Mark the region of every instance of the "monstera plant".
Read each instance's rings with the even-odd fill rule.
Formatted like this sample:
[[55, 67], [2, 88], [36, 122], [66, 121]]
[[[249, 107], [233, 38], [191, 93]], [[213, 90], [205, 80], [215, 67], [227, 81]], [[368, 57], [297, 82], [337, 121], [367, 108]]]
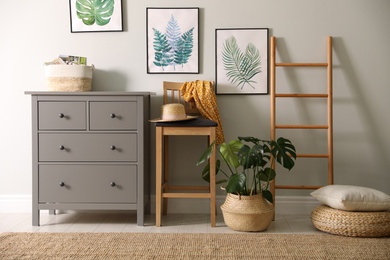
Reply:
[[[216, 163], [217, 167], [216, 172], [222, 172], [227, 179], [218, 180], [217, 184], [226, 183], [226, 192], [248, 196], [260, 194], [267, 200], [272, 203], [274, 198], [269, 190], [269, 183], [275, 178], [276, 173], [272, 166], [276, 161], [285, 168], [291, 170], [295, 164], [293, 159], [296, 159], [296, 155], [295, 148], [291, 141], [282, 137], [272, 141], [262, 140], [252, 137], [238, 137], [238, 140], [233, 140], [228, 143], [221, 144], [219, 148], [216, 147], [223, 161], [226, 165], [229, 172], [220, 168], [220, 159]], [[214, 141], [206, 150], [197, 163], [199, 165], [205, 162], [210, 158], [213, 147], [216, 145]], [[203, 180], [210, 181], [210, 166], [208, 163], [202, 172]]]
[[92, 25], [96, 22], [97, 25], [102, 26], [107, 25], [110, 21], [112, 15], [114, 11], [114, 0], [77, 0], [76, 3], [77, 17], [82, 20], [85, 25]]
[[[228, 143], [223, 143], [219, 148], [215, 146], [215, 142], [210, 145], [198, 161], [197, 165], [207, 161], [211, 155], [212, 149], [216, 148], [230, 172], [224, 171], [220, 165], [220, 161], [216, 161], [216, 172], [221, 171], [228, 179], [218, 181], [218, 183], [227, 182], [226, 188], [227, 194], [225, 201], [220, 207], [223, 214], [224, 220], [227, 226], [234, 230], [241, 231], [265, 231], [269, 226], [275, 213], [273, 205], [273, 196], [269, 189], [269, 183], [275, 178], [276, 174], [272, 166], [276, 161], [285, 168], [289, 170], [294, 167], [296, 156], [295, 149], [290, 140], [281, 137], [276, 140], [267, 141], [258, 139], [253, 137], [238, 137], [238, 140], [233, 140]], [[202, 173], [204, 179], [210, 181], [210, 166], [208, 163]]]

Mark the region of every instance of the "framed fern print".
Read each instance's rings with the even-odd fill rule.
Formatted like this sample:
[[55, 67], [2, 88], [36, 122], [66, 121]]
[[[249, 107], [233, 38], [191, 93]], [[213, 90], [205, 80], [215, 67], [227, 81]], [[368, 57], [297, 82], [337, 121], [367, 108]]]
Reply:
[[199, 8], [147, 8], [147, 73], [152, 74], [184, 73], [189, 74], [199, 74]]
[[108, 32], [123, 31], [122, 6], [122, 0], [69, 0], [70, 8], [70, 12], [71, 32]]
[[252, 28], [248, 29], [216, 29], [216, 80], [216, 94], [268, 94], [268, 28]]

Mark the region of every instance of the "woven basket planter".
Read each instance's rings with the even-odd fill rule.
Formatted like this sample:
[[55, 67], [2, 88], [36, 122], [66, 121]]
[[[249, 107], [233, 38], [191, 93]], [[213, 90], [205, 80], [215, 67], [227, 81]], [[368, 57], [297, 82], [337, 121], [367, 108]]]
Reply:
[[366, 212], [355, 212], [339, 210], [323, 205], [321, 205], [313, 210], [311, 214], [311, 221], [316, 228], [322, 231], [332, 234], [355, 237], [377, 237], [390, 236], [390, 211]]
[[93, 74], [94, 66], [74, 65], [49, 65], [44, 67], [47, 87], [49, 91], [62, 91], [66, 92], [79, 91], [91, 91], [92, 78]]
[[267, 229], [271, 222], [273, 218], [274, 213], [274, 209], [273, 205], [269, 203], [264, 199], [262, 195], [245, 196], [241, 196], [228, 193], [225, 201], [221, 208], [226, 225], [230, 228], [237, 231], [263, 231]]

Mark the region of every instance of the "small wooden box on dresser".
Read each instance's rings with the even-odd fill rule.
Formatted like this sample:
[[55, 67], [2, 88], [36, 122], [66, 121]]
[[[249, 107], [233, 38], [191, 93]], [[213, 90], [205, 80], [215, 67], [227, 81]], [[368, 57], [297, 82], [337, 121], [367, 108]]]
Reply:
[[39, 226], [40, 210], [49, 210], [52, 214], [57, 210], [137, 210], [137, 225], [144, 225], [144, 213], [150, 209], [149, 184], [149, 108], [150, 92], [102, 92], [98, 91], [82, 92], [41, 92], [27, 91], [32, 98], [32, 183], [33, 187], [32, 204], [32, 226]]

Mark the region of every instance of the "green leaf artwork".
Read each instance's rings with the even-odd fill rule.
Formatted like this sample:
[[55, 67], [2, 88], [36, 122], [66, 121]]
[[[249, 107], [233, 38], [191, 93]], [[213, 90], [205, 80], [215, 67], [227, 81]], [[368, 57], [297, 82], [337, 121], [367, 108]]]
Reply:
[[[172, 47], [170, 51], [170, 52], [173, 57], [176, 51], [177, 51], [178, 47], [177, 45], [181, 36], [181, 32], [180, 27], [178, 23], [175, 19], [173, 15], [174, 14], [171, 14], [171, 18], [168, 23], [166, 29], [166, 37], [168, 41], [168, 44]], [[173, 65], [175, 70], [176, 63], [173, 60], [170, 65]]]
[[165, 34], [162, 33], [156, 29], [153, 28], [155, 37], [154, 40], [153, 44], [155, 52], [155, 60], [153, 63], [157, 66], [161, 67], [164, 72], [164, 67], [168, 66], [173, 60], [172, 56], [171, 56], [170, 52], [172, 48], [169, 44]]
[[176, 70], [176, 66], [179, 65], [183, 66], [188, 63], [189, 60], [192, 55], [194, 44], [194, 39], [193, 35], [194, 31], [194, 27], [183, 33], [181, 33], [179, 24], [175, 19], [172, 14], [170, 19], [167, 25], [165, 34], [154, 28], [154, 38], [153, 47], [155, 51], [155, 59], [153, 62], [155, 65], [161, 67], [164, 72], [164, 67], [173, 66], [173, 69]]
[[256, 88], [252, 84], [257, 82], [253, 79], [257, 74], [261, 73], [261, 57], [258, 49], [250, 42], [247, 46], [245, 52], [241, 51], [234, 36], [232, 36], [225, 40], [222, 52], [222, 59], [226, 73], [226, 75], [230, 82], [237, 87], [241, 87], [242, 90], [246, 84], [247, 84], [254, 89]]
[[112, 15], [114, 11], [114, 0], [76, 0], [76, 7], [77, 17], [82, 20], [84, 24], [89, 26], [94, 24], [96, 22], [97, 25], [102, 26], [107, 25], [110, 21]]
[[193, 45], [193, 32], [194, 28], [191, 28], [191, 29], [183, 34], [180, 39], [178, 39], [177, 45], [177, 49], [175, 52], [174, 63], [180, 65], [181, 63], [182, 67], [185, 63], [187, 63], [192, 53]]

